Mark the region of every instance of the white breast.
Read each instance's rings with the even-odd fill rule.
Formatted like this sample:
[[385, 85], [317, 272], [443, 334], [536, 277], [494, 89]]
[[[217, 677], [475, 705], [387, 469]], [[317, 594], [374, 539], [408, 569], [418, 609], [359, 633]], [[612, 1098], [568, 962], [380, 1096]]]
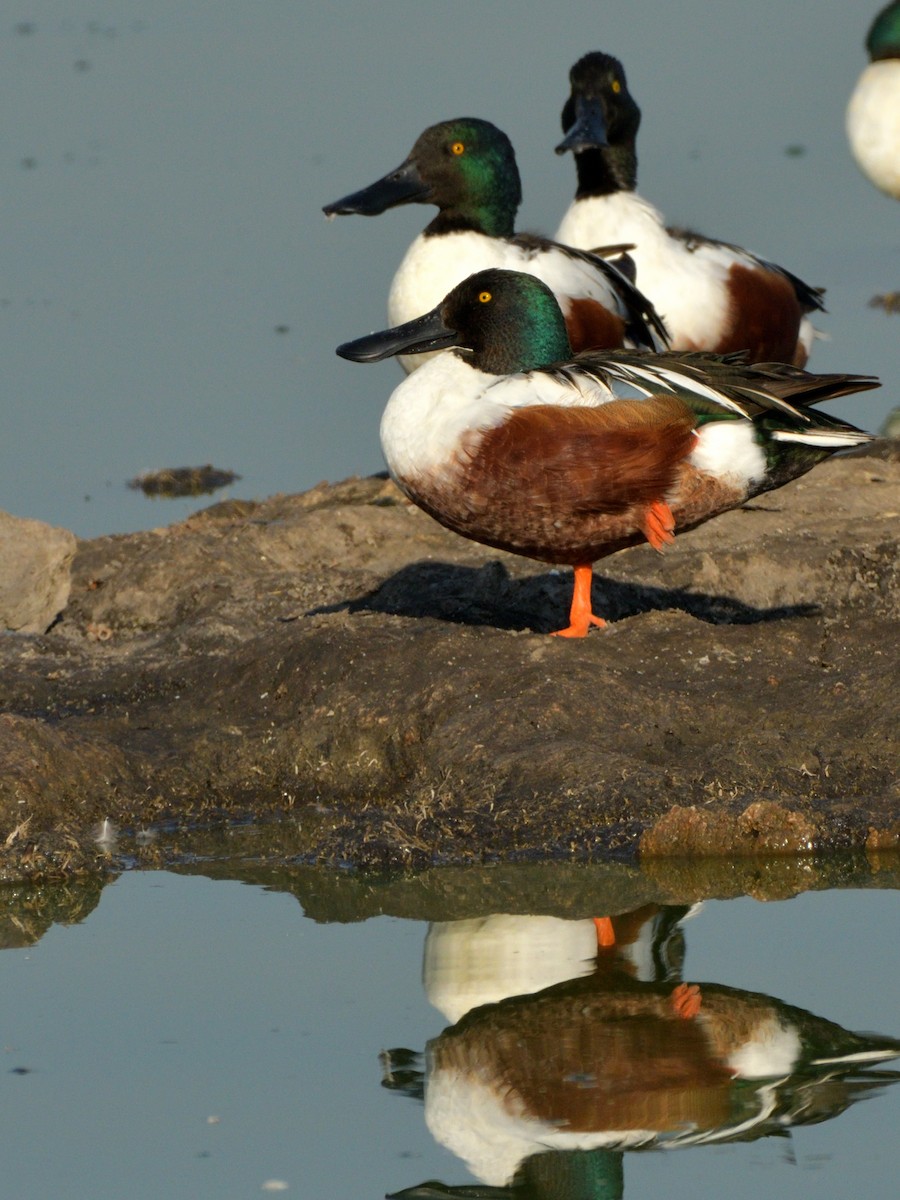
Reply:
[[492, 427], [502, 421], [506, 411], [504, 406], [486, 404], [482, 398], [486, 385], [495, 378], [476, 370], [452, 352], [440, 352], [407, 378], [391, 395], [382, 418], [380, 430], [382, 448], [390, 472], [399, 481], [424, 473], [445, 470], [452, 461], [463, 435], [469, 430]]
[[381, 421], [381, 443], [390, 472], [399, 480], [425, 473], [439, 473], [453, 469], [455, 455], [465, 434], [498, 426], [514, 409], [535, 405], [596, 406], [615, 398], [607, 388], [584, 376], [576, 376], [574, 382], [566, 382], [540, 371], [500, 377], [480, 371], [459, 355], [449, 350], [431, 356], [429, 361], [397, 387], [389, 399]]
[[682, 240], [671, 236], [665, 228], [663, 217], [655, 207], [634, 192], [617, 192], [610, 195], [576, 200], [570, 207], [556, 235], [558, 240], [582, 248], [593, 248], [609, 244], [632, 244], [635, 248], [629, 252], [635, 263], [637, 286], [653, 303], [669, 330], [673, 349], [684, 349], [715, 344], [723, 331], [728, 312], [725, 285], [728, 271], [735, 261], [754, 262], [751, 257], [716, 243], [698, 243], [690, 250]]
[[412, 242], [393, 279], [388, 300], [388, 320], [391, 325], [401, 324], [427, 312], [439, 304], [455, 285], [477, 271], [506, 264], [500, 261], [503, 243], [478, 233], [465, 231], [429, 237], [421, 234]]
[[587, 197], [573, 201], [566, 213], [555, 235], [556, 241], [584, 249], [594, 249], [623, 242], [633, 242], [639, 246], [664, 236], [664, 219], [654, 206], [633, 191], [618, 191], [608, 195]]
[[[438, 305], [455, 285], [477, 271], [491, 268], [524, 271], [541, 279], [559, 297], [566, 296], [595, 299], [613, 311], [622, 311], [622, 306], [607, 278], [588, 263], [570, 256], [555, 248], [529, 251], [502, 238], [493, 238], [470, 231], [460, 231], [429, 237], [420, 234], [410, 246], [393, 279], [388, 300], [388, 320], [391, 325], [401, 324], [425, 313]], [[401, 364], [407, 372], [418, 369], [431, 355], [399, 356]]]
[[885, 60], [872, 63], [864, 70], [850, 99], [846, 117], [847, 134], [854, 157], [861, 169], [875, 185], [888, 194], [900, 199], [900, 60]]

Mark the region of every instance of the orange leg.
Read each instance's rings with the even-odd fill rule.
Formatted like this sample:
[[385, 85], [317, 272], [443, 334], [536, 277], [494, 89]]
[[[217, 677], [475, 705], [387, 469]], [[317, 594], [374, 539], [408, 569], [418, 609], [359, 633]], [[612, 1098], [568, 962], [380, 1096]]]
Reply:
[[593, 918], [596, 929], [598, 947], [605, 949], [614, 947], [616, 943], [615, 933], [611, 918], [607, 917]]
[[592, 613], [591, 602], [592, 564], [574, 566], [574, 587], [570, 613], [570, 625], [564, 629], [554, 632], [553, 636], [572, 637], [585, 637], [590, 626], [602, 627], [607, 623]]
[[692, 1019], [699, 1014], [702, 1004], [702, 998], [699, 986], [681, 983], [672, 991], [671, 1000], [676, 1016], [685, 1019]]
[[669, 506], [662, 501], [655, 500], [646, 508], [641, 525], [642, 530], [651, 546], [658, 551], [662, 551], [665, 544], [675, 542], [674, 534], [675, 522]]

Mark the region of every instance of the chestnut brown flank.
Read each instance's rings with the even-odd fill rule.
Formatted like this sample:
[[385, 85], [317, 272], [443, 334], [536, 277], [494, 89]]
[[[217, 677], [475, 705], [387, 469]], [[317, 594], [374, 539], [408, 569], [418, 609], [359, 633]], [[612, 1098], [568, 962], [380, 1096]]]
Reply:
[[626, 545], [645, 540], [640, 527], [649, 503], [660, 500], [677, 484], [681, 463], [694, 447], [693, 415], [676, 397], [658, 397], [645, 401], [617, 401], [595, 408], [531, 407], [514, 411], [501, 426], [482, 433], [473, 433], [458, 455], [458, 468], [449, 476], [403, 480], [407, 491], [418, 504], [449, 528], [483, 543], [548, 562], [574, 564], [590, 562]]
[[798, 339], [802, 310], [792, 284], [787, 278], [775, 271], [751, 268], [737, 263], [730, 269], [727, 282], [730, 310], [723, 337], [714, 349], [718, 353], [746, 350], [751, 362], [777, 361], [803, 366], [807, 356]]
[[[646, 985], [589, 991], [570, 982], [562, 989], [475, 1010], [433, 1043], [433, 1070], [488, 1082], [505, 1108], [534, 1120], [561, 1123], [572, 1132], [642, 1129], [677, 1130], [689, 1124], [709, 1129], [726, 1122], [730, 1110], [733, 1076], [723, 1062], [714, 1058], [701, 1023], [675, 1019], [670, 995]], [[592, 1086], [578, 1085], [586, 1070], [597, 1075]]]
[[[619, 401], [593, 408], [531, 407], [517, 410], [500, 426], [484, 434], [468, 473], [472, 486], [480, 490], [499, 478], [504, 491], [512, 489], [520, 496], [542, 496], [549, 505], [579, 514], [616, 514], [633, 505], [645, 505], [661, 497], [673, 482], [677, 462], [689, 452], [693, 444], [693, 416], [676, 398], [656, 398], [650, 401]], [[633, 424], [638, 411], [644, 419], [640, 427]]]
[[625, 339], [625, 324], [624, 320], [597, 301], [586, 299], [569, 299], [562, 305], [570, 344], [576, 353], [587, 350], [619, 348], [623, 347]]

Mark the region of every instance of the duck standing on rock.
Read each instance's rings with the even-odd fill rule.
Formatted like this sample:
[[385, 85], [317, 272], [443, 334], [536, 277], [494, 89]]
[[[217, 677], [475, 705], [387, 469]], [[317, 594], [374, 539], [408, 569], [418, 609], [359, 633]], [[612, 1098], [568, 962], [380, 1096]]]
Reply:
[[[871, 377], [837, 374], [815, 376], [785, 364], [747, 365], [741, 358], [693, 354], [586, 353], [573, 358], [562, 312], [551, 290], [532, 275], [491, 268], [459, 283], [435, 309], [409, 323], [337, 347], [339, 356], [364, 363], [397, 354], [444, 350], [402, 383], [391, 395], [381, 421], [381, 443], [391, 475], [410, 499], [446, 527], [478, 542], [545, 562], [574, 566], [575, 582], [569, 625], [558, 633], [576, 638], [605, 623], [591, 609], [592, 562], [645, 539], [658, 550], [673, 539], [674, 530], [691, 528], [757, 494], [786, 484], [838, 449], [865, 443], [870, 437], [842, 420], [809, 411], [810, 404], [878, 385]], [[615, 388], [630, 390], [633, 398], [620, 398]]]
[[[660, 349], [666, 345], [664, 329], [652, 306], [624, 273], [601, 255], [573, 249], [535, 235], [515, 233], [514, 222], [521, 199], [521, 183], [512, 145], [506, 135], [490, 122], [476, 118], [458, 118], [426, 128], [401, 166], [376, 182], [323, 208], [327, 216], [352, 214], [377, 215], [392, 207], [414, 202], [437, 205], [439, 213], [412, 243], [394, 277], [388, 299], [388, 321], [396, 326], [431, 310], [456, 284], [478, 270], [494, 267], [527, 271], [541, 278], [554, 292], [564, 313], [571, 343], [577, 350], [622, 347]], [[423, 361], [413, 356], [399, 360], [407, 372], [421, 366]]]
[[900, 200], [900, 0], [895, 0], [876, 15], [865, 42], [870, 61], [861, 74], [849, 102], [846, 118], [847, 135], [854, 158], [862, 171], [877, 188]]
[[574, 152], [578, 183], [575, 197], [555, 236], [572, 246], [589, 247], [610, 242], [627, 242], [637, 270], [635, 283], [653, 303], [666, 326], [671, 349], [722, 352], [746, 351], [751, 362], [776, 361], [805, 366], [815, 332], [807, 313], [823, 309], [821, 289], [809, 286], [792, 273], [737, 246], [666, 226], [662, 214], [637, 193], [636, 139], [642, 113], [628, 89], [622, 64], [609, 54], [594, 51], [581, 58], [570, 70], [571, 93], [562, 110], [563, 141], [556, 147], [557, 153]]

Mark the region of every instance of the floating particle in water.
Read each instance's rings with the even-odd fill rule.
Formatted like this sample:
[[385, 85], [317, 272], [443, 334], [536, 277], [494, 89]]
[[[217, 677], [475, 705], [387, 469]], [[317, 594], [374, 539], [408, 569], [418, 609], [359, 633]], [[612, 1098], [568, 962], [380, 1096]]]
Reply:
[[143, 472], [127, 483], [133, 489], [143, 491], [145, 495], [156, 498], [176, 498], [209, 494], [238, 480], [242, 477], [233, 471], [219, 469], [209, 464], [202, 466], [165, 469]]

